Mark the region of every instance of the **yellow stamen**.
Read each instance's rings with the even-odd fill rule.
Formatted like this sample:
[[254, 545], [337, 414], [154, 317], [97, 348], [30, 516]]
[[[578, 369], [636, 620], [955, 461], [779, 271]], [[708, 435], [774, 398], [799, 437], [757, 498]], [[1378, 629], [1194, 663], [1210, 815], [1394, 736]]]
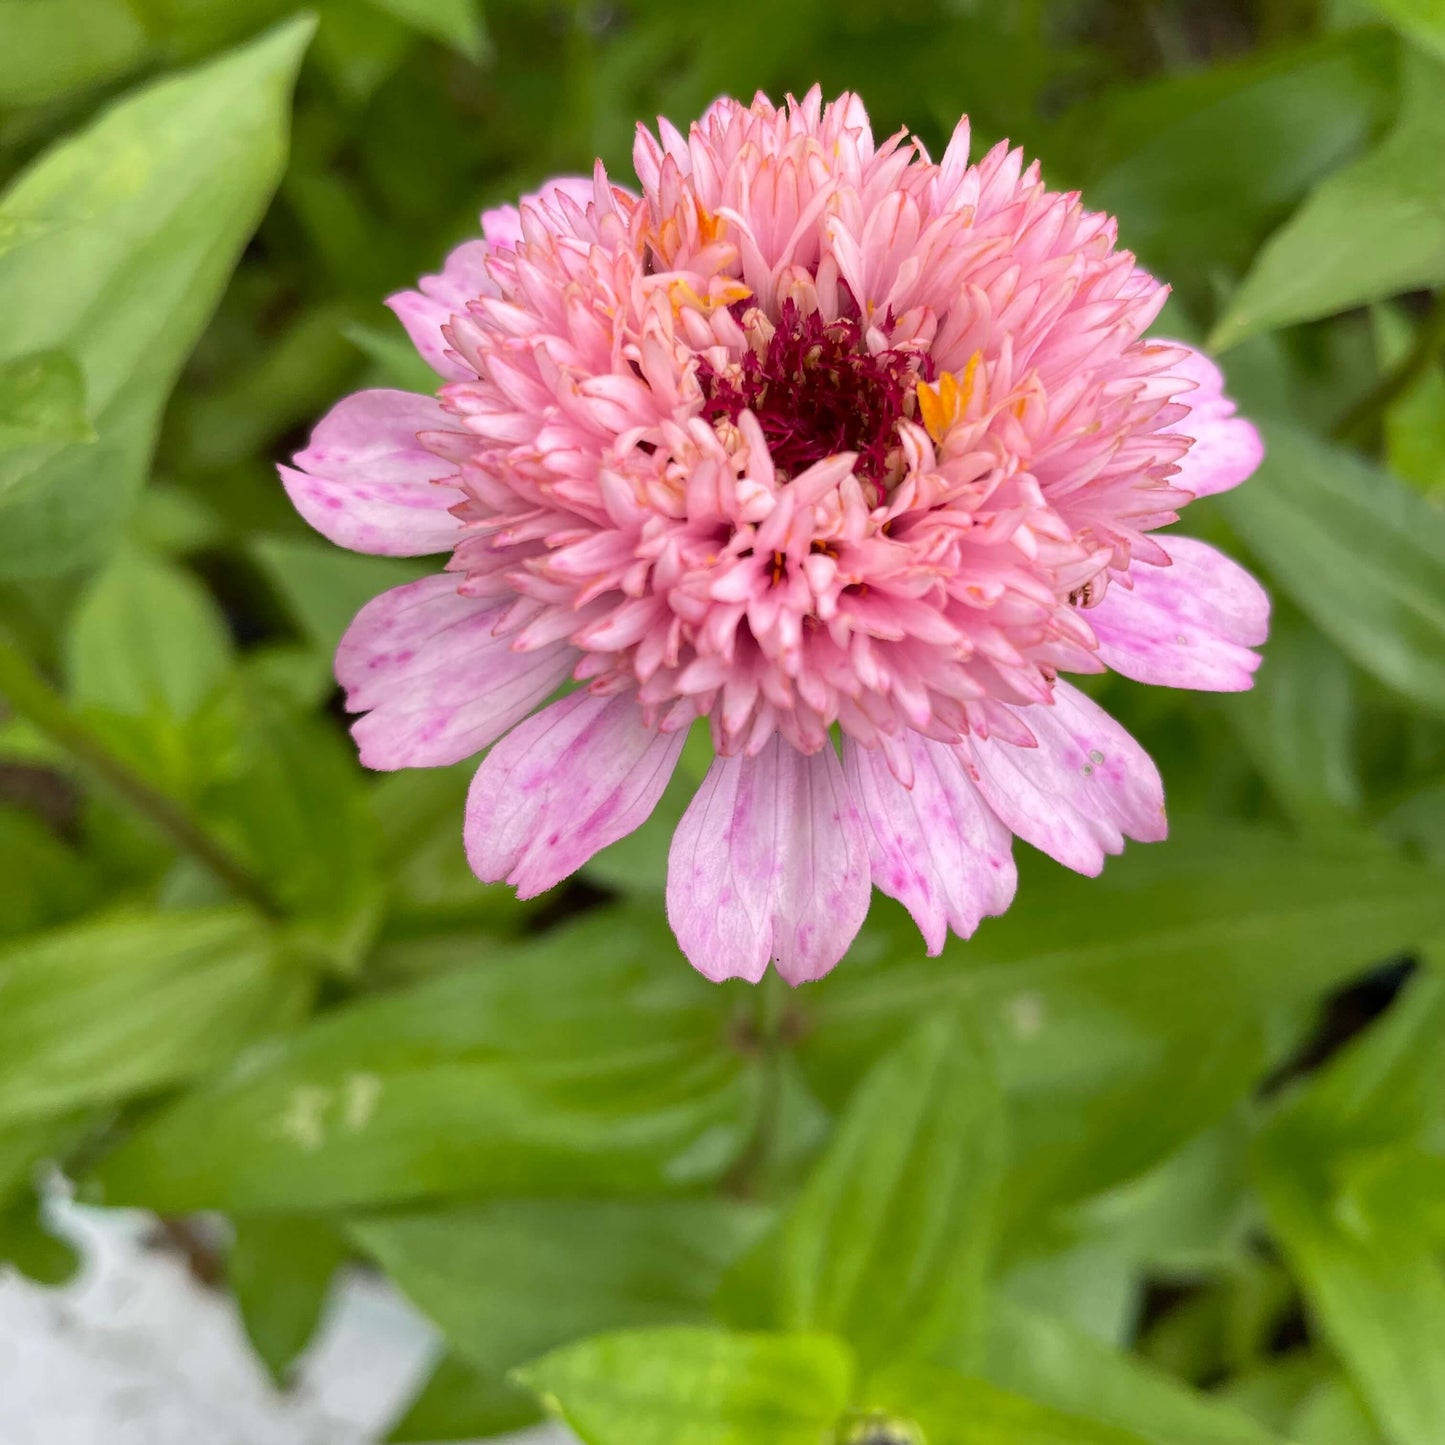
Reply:
[[753, 292], [740, 281], [729, 278], [714, 278], [707, 297], [701, 296], [689, 282], [683, 279], [676, 279], [668, 283], [668, 296], [675, 315], [685, 308], [695, 309], [705, 315], [710, 315], [713, 311], [749, 297]]
[[726, 219], [713, 213], [708, 212], [694, 196], [694, 203], [697, 219], [699, 237], [705, 245], [710, 245], [720, 239], [727, 227]]
[[935, 383], [919, 382], [916, 393], [919, 416], [926, 430], [935, 443], [941, 443], [947, 433], [962, 417], [967, 408], [974, 389], [981, 353], [976, 351], [970, 358], [960, 377], [948, 372], [943, 373]]

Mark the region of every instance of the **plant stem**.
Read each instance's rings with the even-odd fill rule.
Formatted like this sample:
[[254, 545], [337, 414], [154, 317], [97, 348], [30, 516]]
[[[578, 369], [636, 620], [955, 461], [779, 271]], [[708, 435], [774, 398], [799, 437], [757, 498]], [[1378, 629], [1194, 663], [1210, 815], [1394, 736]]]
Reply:
[[82, 720], [40, 675], [22, 652], [0, 637], [0, 691], [17, 715], [25, 718], [90, 772], [131, 803], [179, 848], [194, 857], [229, 888], [269, 917], [279, 918], [283, 911], [265, 884], [227, 850], [181, 803], [154, 787], [110, 748], [101, 736]]
[[1410, 352], [1339, 420], [1331, 432], [1337, 441], [1346, 441], [1363, 434], [1385, 413], [1389, 406], [1415, 383], [1445, 345], [1445, 290], [1436, 294], [1432, 308], [1420, 325]]
[[784, 1034], [790, 990], [772, 966], [753, 991], [746, 1020], [739, 1020], [745, 1053], [755, 1058], [760, 1072], [759, 1110], [753, 1134], [729, 1175], [726, 1188], [735, 1197], [752, 1201], [768, 1197], [775, 1182], [779, 1137], [779, 1108], [787, 1042]]

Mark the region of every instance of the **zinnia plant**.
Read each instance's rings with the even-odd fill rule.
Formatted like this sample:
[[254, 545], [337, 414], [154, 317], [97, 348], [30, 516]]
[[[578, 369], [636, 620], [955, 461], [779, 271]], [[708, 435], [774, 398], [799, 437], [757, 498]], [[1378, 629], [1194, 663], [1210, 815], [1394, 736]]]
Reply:
[[667, 912], [685, 954], [707, 977], [761, 979], [771, 959], [794, 985], [829, 972], [862, 925], [873, 885], [908, 906], [932, 952], [1008, 907], [1015, 891], [1014, 834], [1085, 874], [1125, 843], [1165, 836], [1163, 785], [1141, 746], [1064, 675], [1114, 671], [1146, 684], [1215, 690], [1248, 688], [1268, 622], [1266, 594], [1238, 565], [1201, 541], [1160, 533], [1192, 499], [1237, 486], [1261, 461], [1260, 438], [1224, 395], [1218, 369], [1191, 347], [1144, 337], [1168, 294], [1075, 194], [1053, 193], [1007, 144], [971, 164], [966, 120], [936, 164], [906, 131], [876, 145], [861, 101], [848, 94], [825, 106], [816, 88], [799, 103], [718, 101], [689, 132], [638, 130], [635, 193], [596, 171], [482, 216], [482, 233], [391, 305], [441, 380], [437, 396], [370, 390], [340, 401], [282, 477], [306, 520], [339, 545], [381, 555], [451, 554], [437, 574], [377, 596], [353, 621], [335, 658], [364, 764], [381, 769], [447, 765], [486, 750], [467, 803], [465, 846], [476, 874], [534, 896], [647, 819], [672, 775], [691, 723], [706, 718], [716, 756], [671, 842]]

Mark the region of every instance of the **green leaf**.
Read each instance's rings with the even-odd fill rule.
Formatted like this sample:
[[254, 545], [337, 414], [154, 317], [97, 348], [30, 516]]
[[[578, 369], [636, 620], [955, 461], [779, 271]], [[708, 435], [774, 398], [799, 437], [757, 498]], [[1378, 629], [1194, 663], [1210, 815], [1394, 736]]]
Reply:
[[438, 376], [422, 358], [406, 333], [397, 323], [389, 326], [352, 323], [343, 328], [343, 334], [383, 372], [383, 384], [424, 394], [434, 393], [440, 384]]
[[[862, 1396], [867, 1409], [882, 1419], [899, 1422], [896, 1432], [904, 1440], [914, 1439], [929, 1445], [1152, 1445], [1148, 1438], [1114, 1426], [1067, 1414], [999, 1390], [985, 1382], [926, 1364], [908, 1363], [892, 1366], [866, 1383]], [[1180, 1445], [1170, 1438], [1166, 1445]], [[911, 1424], [913, 1435], [904, 1433]]]
[[1290, 609], [1275, 608], [1266, 660], [1250, 693], [1230, 700], [1226, 712], [1281, 807], [1303, 828], [1343, 831], [1361, 808], [1364, 796], [1356, 756], [1358, 705], [1353, 670], [1340, 651]]
[[1376, 151], [1322, 182], [1304, 205], [1261, 251], [1208, 341], [1210, 350], [1224, 350], [1250, 335], [1325, 316], [1445, 280], [1445, 64], [1414, 54], [1406, 60], [1402, 109], [1398, 125]]
[[354, 0], [323, 0], [316, 8], [321, 19], [312, 56], [339, 95], [352, 106], [363, 106], [400, 68], [418, 39], [414, 30], [374, 5], [357, 5]]
[[1265, 828], [1229, 827], [1175, 819], [1173, 839], [1160, 849], [1131, 849], [1095, 881], [1050, 868], [1027, 872], [1020, 893], [1030, 903], [986, 924], [968, 944], [949, 943], [942, 960], [922, 960], [905, 916], [875, 903], [875, 919], [841, 967], [795, 1001], [803, 1064], [825, 1104], [844, 1099], [863, 1066], [925, 1013], [956, 1004], [985, 1022], [1009, 1102], [1013, 1196], [1038, 1200], [1078, 1198], [1140, 1173], [1226, 1113], [1268, 1067], [1266, 1026], [1284, 1010], [1298, 1009], [1384, 956], [1413, 946], [1445, 925], [1445, 898], [1439, 874], [1384, 855], [1360, 856], [1312, 847]]
[[49, 350], [0, 361], [0, 453], [31, 445], [91, 441], [96, 436], [87, 416], [84, 377], [74, 358], [67, 351]]
[[371, 0], [372, 4], [422, 33], [449, 46], [472, 61], [479, 61], [486, 52], [486, 39], [478, 0]]
[[1445, 1246], [1445, 1139], [1431, 1151], [1416, 1143], [1381, 1149], [1352, 1162], [1342, 1182], [1334, 1213], [1347, 1230], [1367, 1238], [1383, 1238], [1407, 1241], [1427, 1251]]
[[74, 1247], [48, 1229], [43, 1218], [41, 1200], [34, 1194], [27, 1194], [0, 1207], [0, 1266], [11, 1264], [33, 1282], [52, 1287], [62, 1285], [73, 1277], [80, 1264], [80, 1259]]
[[231, 362], [227, 383], [207, 386], [201, 394], [187, 389], [177, 399], [173, 415], [175, 449], [186, 469], [203, 474], [232, 464], [236, 458], [271, 452], [276, 440], [300, 426], [309, 426], [353, 380], [356, 370], [354, 350], [341, 332], [354, 309], [344, 302], [314, 304], [290, 320], [280, 334], [267, 336], [265, 351], [249, 365], [238, 368]]
[[[1247, 1099], [1218, 1125], [1195, 1137], [1154, 1169], [1070, 1210], [1062, 1233], [1077, 1236], [1083, 1247], [1115, 1252], [1134, 1262], [1139, 1272], [1172, 1278], [1200, 1276], [1221, 1270], [1237, 1270], [1249, 1264], [1248, 1239], [1255, 1217], [1248, 1173], [1249, 1107]], [[1048, 1312], [1056, 1312], [1046, 1295], [1037, 1301]]]
[[1445, 1121], [1445, 1052], [1435, 1046], [1445, 1025], [1445, 977], [1429, 968], [1416, 975], [1386, 1014], [1356, 1039], [1281, 1109], [1277, 1123], [1282, 1130], [1314, 1132], [1332, 1141], [1331, 1155], [1347, 1149], [1352, 1157], [1382, 1147], [1428, 1137]]
[[1295, 1271], [1302, 1280], [1311, 1308], [1392, 1440], [1402, 1445], [1434, 1445], [1445, 1431], [1445, 1285], [1436, 1253], [1408, 1247], [1361, 1243], [1336, 1224], [1318, 1199], [1297, 1187], [1295, 1173], [1308, 1165], [1276, 1140], [1274, 1153], [1259, 1165], [1259, 1186], [1274, 1226]]
[[383, 942], [372, 964], [398, 978], [412, 978], [475, 962], [483, 935], [513, 937], [528, 929], [548, 907], [548, 895], [521, 903], [505, 884], [482, 885], [471, 870], [460, 842], [459, 825], [476, 765], [472, 760], [447, 768], [405, 771], [382, 776], [370, 790], [369, 801], [380, 833], [389, 886], [388, 915], [392, 936]]
[[991, 1384], [1061, 1410], [1085, 1416], [1174, 1445], [1278, 1445], [1278, 1438], [1235, 1409], [1188, 1388], [1169, 1375], [1063, 1321], [996, 1296], [990, 1314], [986, 1374]]
[[1360, 667], [1426, 708], [1445, 714], [1445, 515], [1387, 472], [1287, 421], [1270, 421], [1265, 427], [1267, 450], [1263, 466], [1248, 485], [1220, 500], [1230, 521], [1269, 570], [1270, 577]]
[[[1017, 1240], [997, 1284], [999, 1292], [1022, 1307], [1044, 1311], [1100, 1342], [1122, 1348], [1134, 1335], [1139, 1317], [1145, 1266], [1127, 1240], [1101, 1237], [1073, 1229], [1073, 1211], [1033, 1215], [1026, 1237]], [[952, 1342], [934, 1356], [935, 1362], [966, 1373], [986, 1374], [979, 1340]]]
[[311, 941], [329, 965], [345, 973], [357, 968], [374, 931], [381, 902], [381, 884], [376, 870], [377, 832], [348, 741], [322, 719], [301, 713], [258, 681], [247, 677], [226, 700], [233, 741], [222, 775], [202, 797], [201, 812], [241, 853], [312, 936]]
[[143, 549], [169, 557], [184, 557], [222, 544], [224, 529], [217, 514], [207, 501], [191, 492], [162, 482], [149, 486], [143, 493], [136, 511], [130, 520], [129, 534]]
[[542, 1418], [542, 1411], [533, 1397], [519, 1387], [499, 1379], [454, 1356], [446, 1354], [386, 1438], [390, 1445], [432, 1445], [439, 1441], [473, 1441], [523, 1429]]
[[36, 1179], [39, 1166], [69, 1149], [83, 1131], [90, 1118], [88, 1112], [82, 1111], [74, 1115], [42, 1118], [23, 1123], [0, 1125], [0, 1203], [21, 1192]]
[[21, 174], [0, 199], [0, 211], [15, 225], [40, 224], [51, 229], [0, 254], [0, 312], [6, 317], [0, 360], [57, 348], [71, 352], [82, 368], [98, 441], [86, 447], [57, 445], [27, 449], [0, 461], [0, 575], [34, 578], [81, 566], [105, 556], [145, 476], [162, 406], [275, 187], [286, 157], [290, 87], [315, 22], [304, 16], [197, 70], [154, 82], [112, 106], [86, 130], [54, 146]]
[[1066, 147], [1082, 147], [1091, 159], [1084, 177], [1089, 204], [1118, 216], [1123, 241], [1171, 277], [1246, 260], [1263, 229], [1279, 218], [1317, 181], [1361, 149], [1393, 102], [1395, 44], [1381, 31], [1358, 31], [1307, 47], [1109, 92], [1100, 106], [1067, 117], [1061, 142]]
[[241, 1218], [236, 1221], [234, 1239], [227, 1261], [227, 1279], [239, 1307], [248, 1338], [278, 1386], [285, 1387], [293, 1365], [312, 1336], [321, 1317], [333, 1275], [348, 1255], [344, 1240], [335, 1228], [320, 1220], [303, 1216]]
[[674, 1191], [718, 1178], [735, 1161], [751, 1132], [757, 1103], [756, 1065], [726, 1045], [729, 992], [710, 986], [688, 970], [652, 917], [609, 914], [506, 950], [479, 943], [476, 964], [407, 991], [339, 1010], [276, 1049], [269, 1058], [165, 1109], [99, 1166], [98, 1176], [108, 1201], [141, 1203], [169, 1213], [213, 1206], [241, 1213], [356, 1207], [427, 1197], [630, 1195]]
[[826, 1440], [848, 1403], [854, 1365], [844, 1345], [825, 1336], [744, 1334], [685, 1328], [674, 1328], [606, 1335], [563, 1348], [517, 1371], [515, 1375], [588, 1445], [817, 1445]]
[[1002, 1109], [990, 1060], [953, 1010], [929, 1019], [873, 1068], [852, 1097], [830, 1143], [764, 1256], [774, 1301], [769, 1320], [788, 1330], [823, 1330], [846, 1338], [865, 1363], [928, 1350], [944, 1336], [964, 1330], [978, 1313], [993, 1233], [994, 1210], [1003, 1167]]
[[0, 0], [0, 33], [6, 41], [0, 53], [0, 107], [34, 106], [70, 92], [120, 77], [141, 64], [149, 49], [149, 40], [136, 8], [124, 0]]
[[231, 667], [230, 639], [223, 615], [209, 594], [184, 568], [126, 549], [87, 586], [75, 614], [67, 641], [67, 666], [71, 696], [78, 706], [122, 717], [145, 718], [160, 715], [183, 721], [193, 718], [216, 690]]
[[183, 913], [103, 917], [15, 942], [0, 952], [0, 1122], [23, 1121], [159, 1089], [220, 1066], [242, 1046], [270, 1029], [294, 1006], [295, 984], [276, 974], [275, 948], [263, 924], [238, 908]]
[[32, 814], [0, 806], [0, 940], [69, 920], [96, 901], [97, 886], [88, 861], [62, 842]]
[[1407, 36], [1423, 47], [1445, 58], [1445, 9], [1438, 0], [1371, 0], [1373, 7]]
[[390, 1215], [352, 1222], [350, 1233], [414, 1302], [442, 1327], [450, 1348], [493, 1377], [576, 1338], [605, 1331], [659, 1324], [702, 1322], [722, 1272], [768, 1223], [767, 1210], [724, 1200], [569, 1201], [529, 1199], [414, 1215]]
[[361, 555], [310, 540], [263, 536], [252, 543], [251, 550], [297, 623], [329, 656], [360, 608], [383, 591], [411, 582], [436, 570], [435, 564]]
[[1300, 1405], [1328, 1374], [1331, 1367], [1329, 1362], [1298, 1349], [1249, 1366], [1219, 1387], [1218, 1394], [1222, 1402], [1246, 1414], [1264, 1428], [1289, 1436], [1291, 1420]]
[[[1445, 370], [1437, 360], [1427, 365], [1414, 383], [1385, 412], [1385, 459], [1391, 470], [1437, 501], [1445, 494]], [[1399, 307], [1381, 305], [1373, 313], [1381, 372], [1403, 364], [1412, 349], [1415, 331]]]
[[1300, 1445], [1389, 1445], [1369, 1415], [1357, 1392], [1346, 1379], [1337, 1377], [1322, 1382], [1312, 1389], [1299, 1406], [1290, 1422], [1290, 1437]]
[[172, 797], [189, 800], [201, 791], [224, 751], [224, 736], [212, 707], [234, 667], [229, 632], [218, 605], [190, 573], [178, 565], [123, 546], [108, 566], [83, 589], [62, 648], [71, 699], [112, 749], [135, 771]]
[[1342, 1218], [1336, 1197], [1353, 1158], [1438, 1128], [1445, 1119], [1445, 1062], [1438, 1045], [1445, 1022], [1445, 978], [1419, 978], [1383, 1019], [1332, 1062], [1320, 1077], [1284, 1104], [1259, 1139], [1255, 1157], [1256, 1180], [1283, 1248], [1302, 1281], [1308, 1302], [1378, 1421], [1399, 1445], [1426, 1445], [1445, 1437], [1445, 1278], [1436, 1249], [1407, 1234], [1350, 1227]]
[[[1239, 1108], [1222, 1124], [1196, 1137], [1153, 1170], [1065, 1211], [1048, 1214], [1031, 1229], [1014, 1228], [1010, 1266], [997, 1282], [1001, 1300], [994, 1312], [1012, 1307], [1042, 1312], [1061, 1328], [1076, 1329], [1095, 1342], [1122, 1347], [1136, 1338], [1146, 1282], [1151, 1279], [1203, 1279], [1224, 1271], [1234, 1276], [1249, 1267], [1248, 1232], [1255, 1222], [1246, 1169], [1246, 1140]], [[954, 1346], [935, 1356], [936, 1361], [965, 1372], [984, 1374], [998, 1384], [1032, 1395], [1037, 1392], [982, 1368], [982, 1350]], [[1062, 1408], [1077, 1408], [1065, 1400], [1053, 1400]], [[1026, 1178], [1038, 1168], [1029, 1164], [1022, 1172]]]

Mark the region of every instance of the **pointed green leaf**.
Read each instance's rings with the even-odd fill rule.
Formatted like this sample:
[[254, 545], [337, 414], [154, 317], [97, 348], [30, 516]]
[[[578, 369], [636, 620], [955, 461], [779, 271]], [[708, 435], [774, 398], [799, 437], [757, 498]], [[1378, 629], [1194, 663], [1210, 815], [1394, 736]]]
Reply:
[[1290, 1438], [1298, 1445], [1390, 1445], [1368, 1413], [1358, 1394], [1347, 1379], [1337, 1376], [1315, 1386], [1299, 1405], [1289, 1423]]
[[28, 1192], [0, 1206], [0, 1270], [9, 1264], [36, 1283], [52, 1287], [62, 1285], [73, 1277], [80, 1265], [80, 1256], [72, 1244], [53, 1233], [46, 1225], [42, 1202], [36, 1194]]
[[1250, 755], [1282, 807], [1302, 828], [1345, 830], [1364, 801], [1356, 752], [1357, 713], [1356, 677], [1344, 655], [1292, 609], [1277, 607], [1272, 619], [1267, 658], [1249, 694], [1230, 699], [1225, 709]]
[[126, 549], [86, 587], [66, 640], [71, 696], [78, 706], [122, 717], [144, 718], [161, 714], [183, 721], [193, 717], [216, 689], [231, 667], [230, 640], [224, 617], [207, 591], [185, 569]]
[[1173, 1445], [1280, 1445], [1278, 1438], [1238, 1411], [1188, 1387], [1130, 1353], [1115, 1349], [1068, 1322], [1020, 1306], [1001, 1296], [995, 1296], [990, 1313], [986, 1375], [992, 1384], [1070, 1413], [1086, 1416]]
[[1184, 277], [1205, 267], [1244, 263], [1265, 227], [1275, 223], [1322, 177], [1360, 151], [1394, 103], [1395, 45], [1385, 31], [1358, 30], [1306, 46], [1171, 76], [1142, 85], [1112, 87], [1098, 105], [1066, 117], [1060, 144], [1090, 156], [1085, 194], [1089, 204], [1118, 216], [1122, 241], [1165, 274]]
[[930, 1365], [910, 1363], [893, 1366], [867, 1382], [862, 1395], [865, 1406], [883, 1420], [898, 1421], [894, 1437], [927, 1445], [1179, 1445], [1175, 1440], [1153, 1440], [1121, 1428], [1069, 1414], [999, 1390], [985, 1382]]
[[485, 52], [486, 45], [479, 0], [370, 0], [374, 5], [420, 32], [449, 46], [471, 60], [479, 60]]
[[1251, 335], [1350, 309], [1356, 306], [1445, 281], [1445, 63], [1413, 55], [1406, 66], [1403, 108], [1397, 127], [1377, 150], [1322, 182], [1296, 214], [1263, 248], [1208, 342], [1210, 350], [1223, 350]]
[[634, 1195], [683, 1190], [722, 1176], [751, 1135], [757, 1100], [756, 1065], [726, 1045], [729, 996], [690, 972], [652, 919], [611, 914], [511, 948], [476, 941], [474, 962], [428, 984], [339, 1009], [274, 1050], [266, 1060], [181, 1100], [152, 1119], [98, 1167], [98, 1181], [108, 1202], [132, 1202], [171, 1212], [211, 1207], [241, 1212], [316, 1210], [436, 1197]]
[[77, 917], [96, 902], [98, 882], [90, 861], [58, 839], [53, 831], [27, 810], [0, 806], [0, 939], [6, 939]]
[[[1388, 407], [1384, 417], [1385, 458], [1392, 471], [1438, 502], [1445, 494], [1445, 369], [1437, 359], [1426, 365], [1417, 379]], [[1383, 305], [1373, 309], [1378, 359], [1382, 373], [1403, 364], [1413, 348], [1416, 332], [1401, 307]]]
[[1438, 0], [1372, 0], [1374, 8], [1406, 35], [1422, 46], [1445, 58], [1445, 6]]
[[929, 1020], [875, 1066], [858, 1087], [797, 1201], [760, 1257], [772, 1297], [770, 1320], [786, 1330], [824, 1330], [847, 1339], [866, 1363], [926, 1351], [944, 1335], [964, 1330], [977, 1315], [993, 1234], [995, 1205], [1003, 1167], [1002, 1110], [990, 1060], [979, 1042], [950, 1009]]
[[227, 1260], [227, 1280], [240, 1310], [247, 1337], [279, 1388], [289, 1383], [291, 1369], [319, 1324], [334, 1274], [347, 1257], [345, 1241], [337, 1230], [322, 1220], [302, 1216], [244, 1218], [236, 1221], [234, 1239]]
[[1358, 1039], [1316, 1080], [1285, 1103], [1258, 1141], [1254, 1171], [1274, 1229], [1303, 1284], [1308, 1302], [1379, 1423], [1398, 1445], [1429, 1445], [1445, 1437], [1445, 1276], [1436, 1247], [1410, 1233], [1372, 1230], [1340, 1209], [1339, 1186], [1347, 1182], [1350, 1161], [1392, 1142], [1403, 1143], [1439, 1129], [1445, 1118], [1445, 1059], [1438, 1044], [1445, 1025], [1445, 980], [1425, 976], [1367, 1033]]
[[380, 593], [415, 580], [435, 570], [435, 565], [352, 553], [322, 542], [302, 538], [262, 537], [252, 542], [252, 550], [300, 628], [330, 657], [342, 635], [362, 606]]
[[1390, 474], [1349, 451], [1324, 442], [1300, 426], [1281, 420], [1265, 424], [1267, 452], [1261, 469], [1249, 483], [1221, 500], [1231, 523], [1268, 568], [1270, 578], [1359, 666], [1432, 712], [1445, 713], [1445, 514]]
[[84, 443], [96, 437], [86, 412], [85, 379], [75, 359], [66, 351], [48, 350], [0, 361], [0, 453], [23, 447], [56, 443]]
[[1182, 817], [1164, 848], [1129, 850], [1096, 881], [1041, 868], [1025, 878], [1021, 892], [1031, 903], [987, 923], [971, 941], [947, 945], [943, 962], [922, 959], [908, 918], [875, 904], [877, 919], [839, 970], [798, 998], [801, 1060], [824, 1103], [839, 1104], [876, 1053], [897, 1039], [924, 1013], [958, 1003], [986, 1023], [1010, 1109], [1011, 1193], [1038, 1201], [1078, 1198], [1139, 1174], [1229, 1111], [1268, 1068], [1267, 1025], [1283, 1011], [1307, 1006], [1351, 976], [1445, 927], [1445, 894], [1439, 873], [1387, 855], [1325, 850], [1263, 827], [1222, 826]]
[[388, 1445], [431, 1445], [441, 1441], [473, 1441], [520, 1430], [542, 1419], [542, 1409], [530, 1393], [453, 1355], [444, 1356], [386, 1437]]
[[49, 228], [0, 255], [0, 361], [56, 347], [72, 353], [82, 370], [98, 440], [86, 448], [53, 444], [0, 458], [0, 575], [40, 577], [100, 559], [112, 544], [144, 478], [162, 407], [279, 178], [286, 157], [290, 90], [315, 22], [303, 16], [194, 71], [155, 81], [111, 106], [90, 127], [43, 153], [0, 197], [0, 212], [11, 226]]
[[71, 1115], [42, 1117], [27, 1122], [0, 1125], [0, 1202], [20, 1192], [36, 1178], [39, 1165], [69, 1149], [83, 1132], [90, 1117], [88, 1111], [83, 1110]]
[[0, 107], [38, 105], [62, 95], [123, 76], [143, 61], [151, 45], [138, 7], [121, 0], [0, 0], [0, 34], [5, 38], [0, 53]]
[[825, 1336], [744, 1334], [685, 1328], [604, 1335], [561, 1349], [518, 1370], [515, 1375], [588, 1445], [823, 1445], [848, 1403], [854, 1365], [844, 1345]]
[[704, 1321], [722, 1270], [756, 1239], [770, 1217], [765, 1209], [724, 1200], [569, 1201], [531, 1199], [420, 1214], [385, 1215], [353, 1222], [350, 1233], [414, 1302], [441, 1326], [452, 1349], [496, 1377], [534, 1356], [586, 1335], [647, 1325]]
[[219, 833], [233, 841], [248, 865], [265, 879], [275, 895], [314, 935], [312, 942], [330, 966], [344, 973], [355, 969], [373, 934], [380, 906], [381, 883], [376, 870], [377, 832], [348, 740], [319, 717], [301, 712], [253, 677], [246, 677], [223, 699], [234, 741], [216, 778], [201, 800], [200, 811]]
[[0, 952], [0, 1121], [20, 1121], [155, 1090], [222, 1066], [241, 1046], [272, 1028], [291, 1007], [295, 988], [277, 975], [274, 945], [265, 926], [238, 908], [151, 915], [103, 917], [15, 942]]
[[399, 324], [375, 325], [353, 322], [343, 328], [343, 335], [383, 373], [381, 384], [423, 393], [435, 392], [440, 379], [417, 351], [415, 346]]
[[1436, 1253], [1405, 1244], [1364, 1243], [1343, 1230], [1316, 1195], [1298, 1187], [1298, 1172], [1308, 1166], [1277, 1138], [1259, 1165], [1258, 1181], [1272, 1221], [1292, 1266], [1302, 1280], [1311, 1309], [1391, 1439], [1401, 1445], [1436, 1445], [1445, 1430], [1445, 1283]]
[[1334, 1214], [1350, 1232], [1369, 1238], [1386, 1238], [1410, 1242], [1426, 1250], [1445, 1247], [1445, 1137], [1426, 1144], [1414, 1142], [1373, 1151], [1352, 1162], [1342, 1183]]

